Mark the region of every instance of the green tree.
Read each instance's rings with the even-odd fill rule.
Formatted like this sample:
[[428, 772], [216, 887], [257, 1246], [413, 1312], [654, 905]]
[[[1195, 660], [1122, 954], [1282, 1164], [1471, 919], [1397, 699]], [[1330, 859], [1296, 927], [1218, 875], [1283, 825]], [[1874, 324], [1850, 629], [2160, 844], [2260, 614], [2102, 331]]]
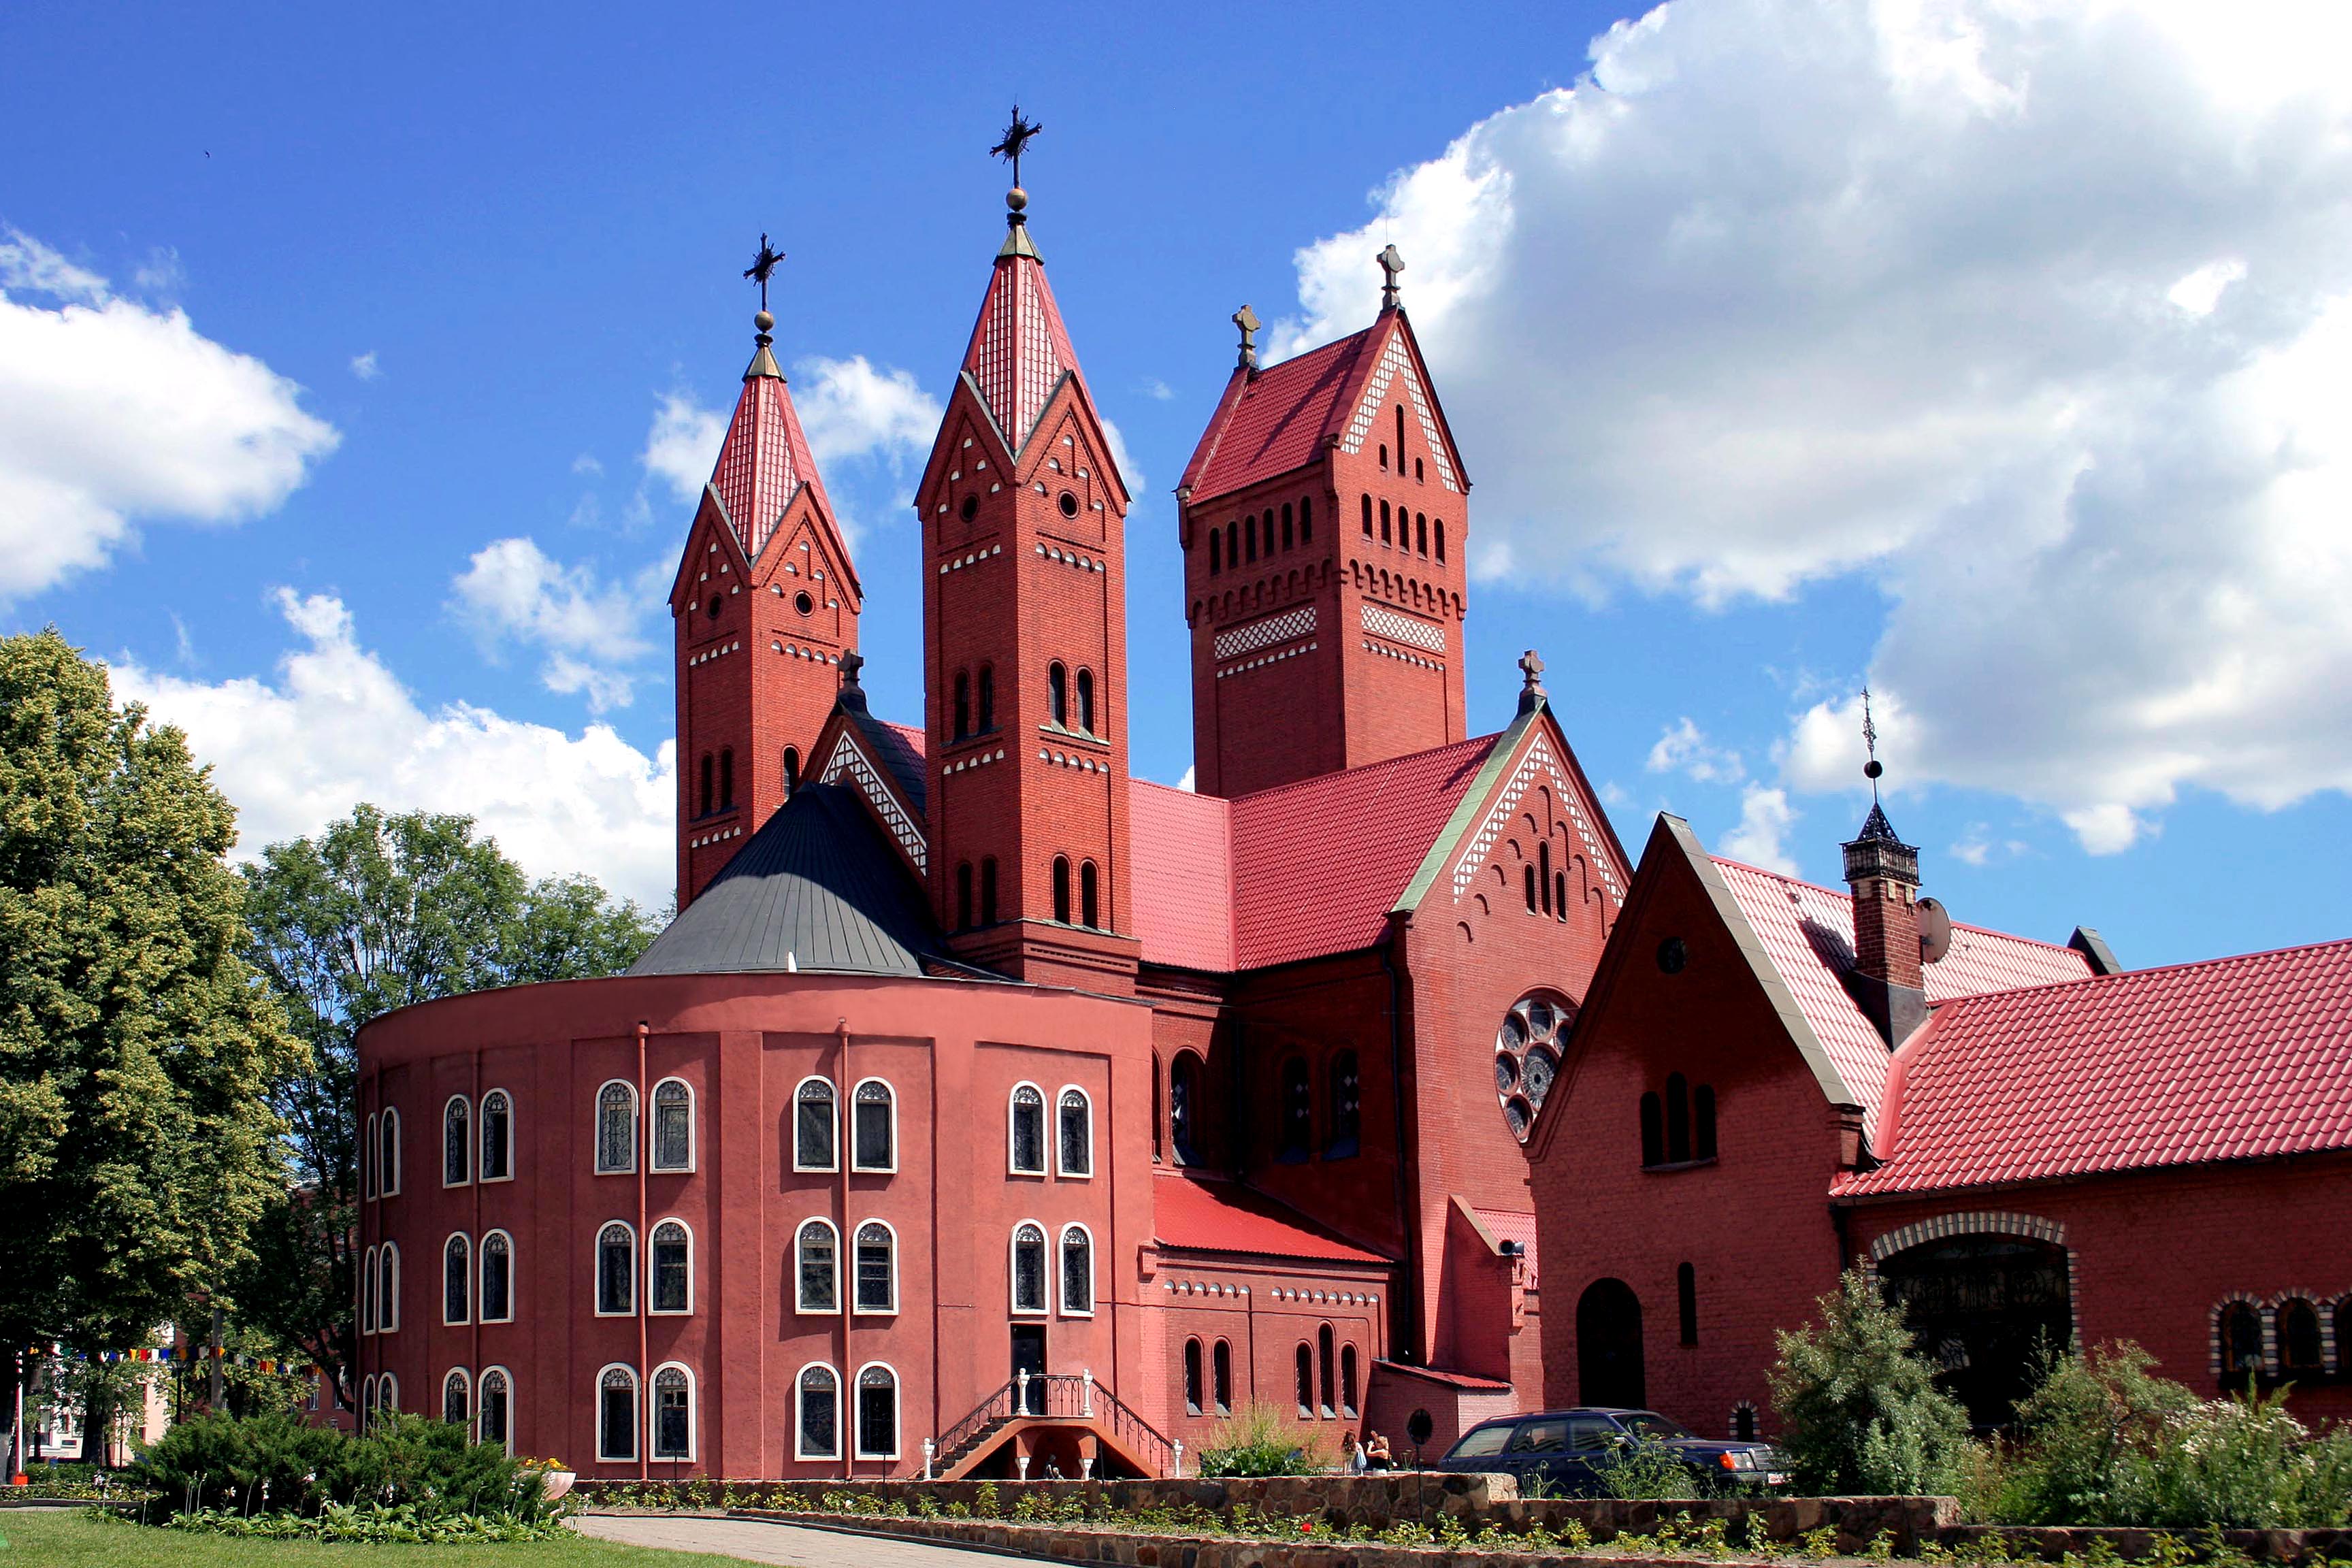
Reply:
[[246, 872], [252, 935], [247, 955], [277, 993], [310, 1053], [307, 1067], [275, 1080], [273, 1100], [287, 1122], [299, 1184], [276, 1204], [258, 1232], [245, 1299], [247, 1319], [328, 1367], [347, 1401], [355, 1353], [353, 1236], [357, 1205], [356, 1034], [367, 1021], [402, 1006], [487, 987], [615, 973], [634, 961], [657, 929], [655, 920], [633, 902], [614, 900], [585, 877], [532, 881], [465, 816], [413, 812], [394, 815], [365, 804], [317, 836], [270, 846]]
[[1904, 1318], [1861, 1269], [1843, 1273], [1837, 1289], [1816, 1300], [1819, 1322], [1776, 1333], [1779, 1359], [1769, 1374], [1770, 1394], [1784, 1426], [1780, 1444], [1791, 1454], [1801, 1486], [1814, 1493], [1914, 1494], [1948, 1490], [1957, 1484], [1970, 1447], [1967, 1413], [1934, 1382], [1934, 1367], [1918, 1352]]
[[[275, 999], [243, 960], [245, 888], [225, 859], [235, 835], [234, 813], [173, 728], [149, 725], [140, 707], [115, 708], [106, 675], [51, 629], [0, 640], [0, 1337], [3, 1343], [56, 1341], [89, 1354], [133, 1344], [200, 1298], [218, 1299], [249, 1253], [249, 1231], [283, 1186], [280, 1131], [264, 1086], [301, 1073], [305, 1055]], [[93, 1382], [85, 1430], [105, 1431], [110, 1384]]]

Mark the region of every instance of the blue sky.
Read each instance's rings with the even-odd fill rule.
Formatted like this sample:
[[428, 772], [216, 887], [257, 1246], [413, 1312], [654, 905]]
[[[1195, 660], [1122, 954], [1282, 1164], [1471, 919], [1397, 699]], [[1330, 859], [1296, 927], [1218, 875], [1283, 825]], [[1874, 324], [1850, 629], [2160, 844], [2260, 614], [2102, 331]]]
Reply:
[[2351, 456], [2326, 432], [2352, 381], [2352, 111], [2294, 6], [2216, 38], [2171, 6], [1948, 8], [1891, 20], [1755, 0], [1679, 0], [1643, 19], [1590, 5], [1375, 15], [1360, 7], [1027, 8], [1016, 21], [954, 7], [318, 9], [9, 6], [0, 24], [0, 629], [55, 623], [195, 738], [259, 837], [309, 830], [360, 798], [474, 811], [535, 870], [583, 869], [656, 900], [667, 879], [667, 580], [691, 508], [679, 495], [751, 350], [743, 268], [762, 229], [784, 250], [776, 338], [856, 542], [870, 689], [898, 717], [919, 713], [916, 524], [905, 503], [999, 239], [1003, 170], [984, 155], [1014, 94], [1046, 126], [1026, 170], [1034, 227], [1087, 374], [1129, 454], [1133, 767], [1173, 783], [1191, 759], [1171, 489], [1231, 364], [1230, 312], [1247, 300], [1293, 348], [1361, 324], [1389, 238], [1470, 468], [1476, 566], [1466, 645], [1474, 728], [1508, 717], [1520, 648], [1540, 647], [1561, 720], [1633, 848], [1661, 807], [1688, 816], [1708, 844], [1828, 880], [1864, 808], [1850, 696], [1866, 677], [1885, 694], [1892, 814], [1956, 916], [2054, 940], [2095, 924], [2134, 965], [2347, 935]]

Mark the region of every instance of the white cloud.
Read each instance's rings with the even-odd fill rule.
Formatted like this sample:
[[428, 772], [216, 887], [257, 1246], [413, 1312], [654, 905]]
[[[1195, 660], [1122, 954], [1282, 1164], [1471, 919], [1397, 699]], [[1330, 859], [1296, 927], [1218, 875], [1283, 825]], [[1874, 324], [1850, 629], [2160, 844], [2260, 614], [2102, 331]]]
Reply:
[[656, 409], [640, 460], [651, 477], [667, 483], [676, 499], [686, 505], [697, 502], [713, 470], [728, 424], [727, 416], [700, 406], [690, 394], [679, 392], [665, 395]]
[[239, 856], [253, 858], [265, 844], [315, 832], [364, 800], [395, 810], [416, 808], [468, 814], [533, 876], [586, 873], [614, 890], [656, 908], [667, 900], [674, 877], [674, 745], [667, 742], [650, 758], [599, 723], [575, 736], [460, 702], [427, 712], [374, 654], [358, 645], [351, 616], [340, 599], [278, 589], [273, 602], [303, 642], [280, 660], [276, 684], [248, 678], [209, 684], [183, 679], [124, 660], [110, 670], [119, 698], [145, 703], [157, 720], [183, 727], [199, 761], [213, 764], [219, 785], [239, 809]]
[[1797, 862], [1788, 848], [1788, 835], [1800, 815], [1791, 808], [1785, 790], [1749, 784], [1742, 792], [1740, 822], [1721, 839], [1721, 853], [1727, 858], [1790, 876], [1798, 875]]
[[381, 374], [377, 351], [370, 350], [350, 360], [350, 370], [355, 377], [364, 382], [372, 382], [378, 379]]
[[57, 300], [47, 307], [0, 292], [0, 601], [37, 593], [107, 562], [141, 521], [230, 524], [277, 508], [340, 439], [332, 426], [299, 407], [299, 387], [257, 361], [203, 337], [182, 310], [158, 311], [110, 293], [106, 280], [24, 234], [0, 232], [0, 289]]
[[576, 476], [590, 477], [602, 477], [604, 470], [603, 465], [593, 454], [582, 453], [574, 458], [571, 466], [571, 472]]
[[1196, 765], [1188, 765], [1183, 773], [1173, 787], [1185, 792], [1194, 792], [1196, 788]]
[[[1299, 253], [1303, 317], [1278, 334], [1289, 347], [1361, 325], [1377, 299], [1372, 255], [1391, 235], [1411, 262], [1404, 294], [1480, 484], [1474, 558], [1482, 572], [1583, 588], [1612, 580], [1719, 603], [1862, 573], [1891, 605], [1867, 676], [1907, 717], [1880, 723], [1895, 777], [2010, 793], [2053, 812], [2097, 852], [2128, 846], [2185, 787], [2270, 808], [2352, 778], [2352, 6], [1984, 0], [1823, 5], [1788, 0], [1675, 0], [1594, 40], [1587, 79], [1494, 115], [1381, 191], [1374, 222]], [[1820, 772], [1823, 721], [1845, 729], [1842, 704], [1816, 704], [1792, 732], [1790, 783], [1851, 786], [1844, 766]]]
[[496, 541], [472, 555], [467, 571], [453, 580], [451, 607], [493, 653], [509, 641], [546, 650], [541, 680], [552, 691], [586, 694], [593, 711], [629, 704], [634, 682], [625, 668], [653, 650], [637, 624], [651, 602], [646, 582], [604, 584], [589, 564], [565, 566], [551, 558], [529, 537]]
[[927, 455], [943, 412], [938, 403], [922, 391], [912, 373], [898, 369], [877, 369], [861, 354], [844, 361], [813, 356], [794, 364], [793, 400], [813, 453], [821, 468], [836, 461], [877, 458], [896, 461]]
[[1654, 773], [1681, 772], [1696, 782], [1731, 784], [1745, 778], [1745, 767], [1738, 752], [1711, 745], [1691, 718], [1684, 716], [1675, 724], [1667, 727], [1652, 749], [1646, 762], [1647, 770]]
[[1172, 400], [1176, 395], [1174, 389], [1163, 380], [1154, 377], [1146, 379], [1140, 385], [1139, 390], [1146, 395], [1155, 400], [1163, 402]]

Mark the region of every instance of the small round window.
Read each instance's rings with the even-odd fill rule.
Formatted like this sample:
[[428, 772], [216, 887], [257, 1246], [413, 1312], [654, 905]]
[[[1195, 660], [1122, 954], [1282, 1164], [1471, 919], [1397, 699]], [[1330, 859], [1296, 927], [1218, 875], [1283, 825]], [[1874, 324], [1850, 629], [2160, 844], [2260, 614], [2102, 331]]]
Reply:
[[1062, 514], [1066, 518], [1076, 518], [1080, 509], [1080, 504], [1076, 497], [1072, 491], [1065, 490], [1060, 493], [1058, 503]]
[[961, 502], [960, 510], [961, 518], [967, 522], [971, 521], [976, 515], [979, 504], [976, 494], [968, 494]]
[[1494, 1072], [1498, 1101], [1515, 1136], [1524, 1140], [1559, 1069], [1564, 1042], [1574, 1016], [1573, 1005], [1550, 994], [1538, 993], [1517, 1002], [1507, 1014], [1496, 1037]]
[[1687, 950], [1685, 942], [1677, 937], [1669, 937], [1662, 942], [1657, 949], [1656, 961], [1661, 971], [1669, 974], [1679, 973], [1687, 963]]
[[810, 593], [803, 591], [797, 594], [794, 598], [794, 606], [798, 613], [804, 616], [813, 613], [814, 603]]
[[716, 618], [720, 615], [723, 604], [722, 598], [714, 595], [709, 601], [708, 606], [708, 615], [712, 618]]

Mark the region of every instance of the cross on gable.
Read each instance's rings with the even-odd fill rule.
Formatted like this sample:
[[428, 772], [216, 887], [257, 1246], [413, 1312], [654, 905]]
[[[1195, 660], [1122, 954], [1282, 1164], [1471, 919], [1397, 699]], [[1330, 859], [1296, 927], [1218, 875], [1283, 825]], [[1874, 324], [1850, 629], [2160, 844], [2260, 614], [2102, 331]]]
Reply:
[[1244, 368], [1255, 368], [1257, 363], [1255, 338], [1262, 324], [1250, 306], [1246, 303], [1230, 318], [1241, 331], [1240, 363]]
[[1517, 662], [1525, 677], [1525, 684], [1530, 689], [1539, 689], [1541, 674], [1546, 667], [1537, 651], [1529, 648]]
[[1397, 279], [1405, 267], [1404, 259], [1391, 242], [1375, 258], [1384, 273], [1382, 309], [1394, 309], [1400, 303], [1400, 289]]

